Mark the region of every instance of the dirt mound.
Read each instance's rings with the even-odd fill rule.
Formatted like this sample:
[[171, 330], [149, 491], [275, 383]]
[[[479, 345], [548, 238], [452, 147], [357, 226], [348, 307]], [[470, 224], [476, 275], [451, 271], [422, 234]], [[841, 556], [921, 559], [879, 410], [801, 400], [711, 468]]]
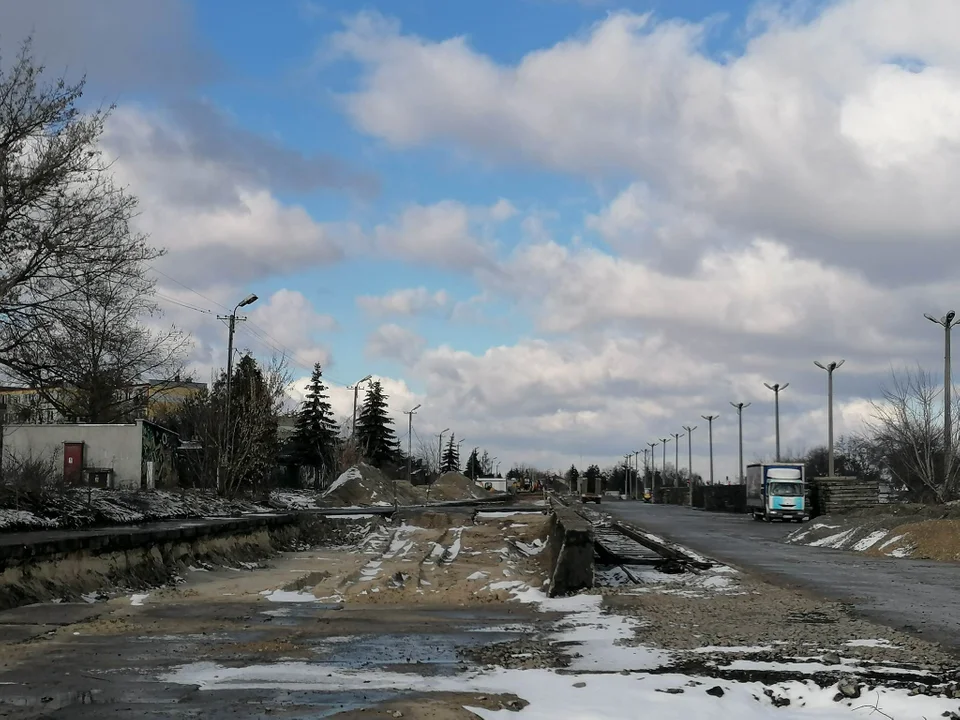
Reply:
[[405, 480], [393, 480], [387, 477], [378, 469], [365, 463], [361, 463], [350, 468], [340, 475], [323, 494], [323, 500], [326, 505], [340, 507], [392, 506], [394, 498], [394, 487], [396, 488], [397, 500], [400, 505], [422, 504], [425, 500], [420, 489], [413, 486]]
[[465, 475], [459, 472], [449, 472], [443, 474], [430, 488], [430, 499], [437, 501], [445, 501], [479, 499], [488, 498], [495, 494], [479, 486]]
[[960, 519], [924, 519], [925, 512], [908, 512], [904, 513], [863, 514], [844, 516], [824, 516], [788, 536], [787, 543], [860, 552], [877, 557], [905, 557], [943, 561], [960, 561]]

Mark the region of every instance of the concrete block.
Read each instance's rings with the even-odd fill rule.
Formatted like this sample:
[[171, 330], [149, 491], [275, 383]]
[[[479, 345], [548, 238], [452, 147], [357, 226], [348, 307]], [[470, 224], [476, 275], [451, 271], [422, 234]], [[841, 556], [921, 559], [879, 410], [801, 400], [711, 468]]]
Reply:
[[594, 587], [594, 533], [592, 524], [568, 508], [557, 507], [552, 517], [550, 539], [548, 552], [550, 565], [549, 588], [548, 593], [550, 597], [572, 593]]

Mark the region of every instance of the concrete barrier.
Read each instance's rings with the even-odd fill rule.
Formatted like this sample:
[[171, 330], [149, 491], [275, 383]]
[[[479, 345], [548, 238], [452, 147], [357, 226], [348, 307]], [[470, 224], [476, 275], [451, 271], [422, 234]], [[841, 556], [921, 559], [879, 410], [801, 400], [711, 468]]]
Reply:
[[548, 547], [549, 559], [549, 596], [554, 597], [592, 588], [594, 584], [594, 533], [592, 524], [569, 508], [559, 506], [554, 508], [551, 520], [550, 538]]

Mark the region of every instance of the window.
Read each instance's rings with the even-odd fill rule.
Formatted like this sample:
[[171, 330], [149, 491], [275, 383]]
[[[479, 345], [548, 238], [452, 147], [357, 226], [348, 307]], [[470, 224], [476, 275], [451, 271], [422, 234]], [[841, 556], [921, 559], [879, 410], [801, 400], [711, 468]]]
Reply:
[[770, 496], [791, 497], [801, 497], [803, 494], [802, 484], [793, 482], [770, 482], [768, 491]]

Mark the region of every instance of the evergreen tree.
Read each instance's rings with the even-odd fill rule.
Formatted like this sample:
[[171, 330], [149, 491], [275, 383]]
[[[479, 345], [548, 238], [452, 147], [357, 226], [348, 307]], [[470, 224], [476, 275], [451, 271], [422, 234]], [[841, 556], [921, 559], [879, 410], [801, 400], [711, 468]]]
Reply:
[[571, 466], [564, 476], [564, 480], [567, 485], [572, 491], [576, 491], [578, 487], [578, 482], [580, 477], [580, 473], [574, 464]]
[[381, 384], [378, 380], [371, 383], [367, 390], [365, 399], [357, 420], [357, 439], [360, 451], [374, 466], [381, 467], [396, 460], [399, 454], [399, 443], [392, 427], [393, 423], [387, 412], [387, 398]]
[[455, 433], [452, 433], [447, 446], [444, 450], [441, 461], [440, 473], [452, 472], [456, 472], [460, 470], [459, 446], [455, 443]]
[[306, 466], [314, 468], [315, 489], [320, 490], [321, 479], [336, 471], [335, 462], [339, 431], [327, 394], [327, 388], [323, 382], [321, 364], [317, 363], [314, 368], [304, 401], [298, 411], [296, 427], [292, 440], [293, 450], [298, 462]]
[[[260, 487], [274, 467], [279, 446], [277, 417], [274, 412], [272, 393], [262, 369], [252, 355], [246, 353], [235, 366], [231, 383], [231, 425], [228, 429], [228, 448], [231, 468], [230, 473], [231, 492], [241, 489], [255, 489]], [[215, 393], [225, 392], [225, 372], [215, 386]]]
[[478, 454], [478, 448], [474, 448], [469, 457], [466, 466], [466, 470], [465, 474], [472, 479], [483, 477], [483, 469]]
[[480, 473], [477, 477], [488, 477], [493, 475], [494, 466], [491, 458], [486, 450], [484, 450], [480, 458]]

